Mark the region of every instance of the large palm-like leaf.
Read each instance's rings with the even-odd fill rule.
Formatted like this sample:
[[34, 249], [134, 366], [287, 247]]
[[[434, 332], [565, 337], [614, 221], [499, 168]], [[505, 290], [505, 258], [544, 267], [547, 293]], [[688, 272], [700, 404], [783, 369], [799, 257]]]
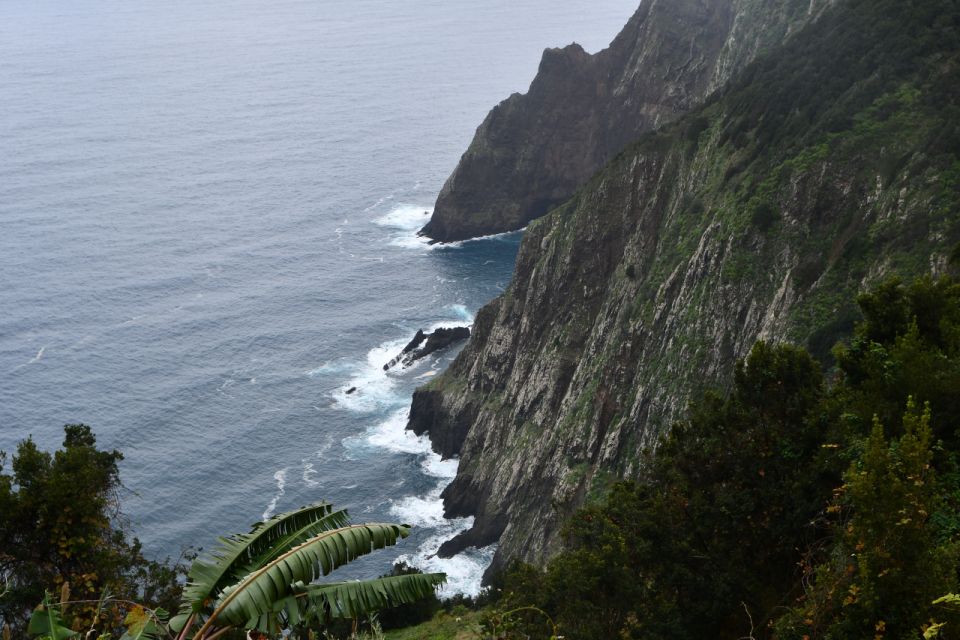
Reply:
[[235, 583], [270, 560], [319, 533], [345, 526], [349, 520], [346, 510], [334, 511], [330, 503], [319, 503], [277, 515], [254, 525], [249, 533], [220, 538], [220, 544], [208, 557], [199, 559], [193, 563], [189, 575], [189, 580], [184, 590], [184, 602], [186, 611], [182, 608], [181, 613], [199, 613], [207, 602], [215, 597], [228, 586]]
[[417, 573], [369, 580], [306, 585], [302, 583], [294, 583], [294, 594], [274, 603], [273, 611], [260, 617], [254, 626], [261, 631], [270, 632], [277, 628], [279, 619], [285, 625], [295, 625], [317, 621], [322, 623], [334, 618], [345, 619], [355, 619], [374, 611], [415, 602], [429, 596], [447, 580], [444, 574], [421, 574]]
[[326, 616], [333, 618], [353, 619], [373, 611], [418, 601], [429, 596], [447, 580], [444, 574], [408, 574], [359, 582], [355, 581], [314, 585], [308, 586], [303, 593], [295, 595], [294, 600], [306, 602], [301, 608], [301, 615], [307, 619]]
[[[309, 584], [358, 557], [393, 544], [409, 535], [409, 525], [374, 523], [347, 526], [345, 512], [335, 512], [325, 503], [282, 515], [254, 527], [251, 533], [222, 539], [220, 548], [191, 569], [191, 583], [185, 593], [185, 611], [197, 614], [202, 623], [193, 638], [201, 638], [208, 632], [230, 627], [257, 628], [268, 632], [307, 620], [325, 620], [331, 617], [357, 617], [384, 607], [413, 601], [429, 595], [446, 577], [442, 574], [417, 574], [362, 582]], [[177, 626], [189, 625], [188, 616], [181, 616]]]
[[273, 610], [273, 604], [293, 593], [295, 582], [308, 583], [355, 559], [372, 551], [396, 544], [396, 540], [409, 536], [409, 527], [405, 525], [369, 523], [358, 525], [353, 525], [322, 533], [289, 551], [247, 576], [237, 584], [226, 589], [211, 616], [219, 618], [219, 622], [234, 625], [243, 625]]

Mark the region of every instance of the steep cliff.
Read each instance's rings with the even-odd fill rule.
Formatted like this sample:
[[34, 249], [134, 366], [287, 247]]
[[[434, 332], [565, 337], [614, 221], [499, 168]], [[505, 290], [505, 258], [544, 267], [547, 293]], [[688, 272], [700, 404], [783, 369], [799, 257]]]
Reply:
[[475, 138], [439, 194], [433, 215], [421, 233], [439, 241], [447, 242], [518, 229], [565, 201], [614, 155], [643, 134], [689, 111], [762, 50], [780, 41], [814, 13], [824, 0], [645, 0], [608, 49], [590, 56], [577, 44], [545, 51], [538, 73], [527, 94], [515, 94], [494, 108], [476, 132]]
[[723, 373], [759, 338], [800, 342], [826, 360], [833, 341], [847, 332], [856, 316], [851, 300], [867, 283], [897, 273], [909, 276], [943, 270], [960, 237], [960, 61], [957, 50], [960, 9], [954, 0], [846, 0], [833, 5], [780, 48], [759, 58], [703, 107], [631, 145], [559, 209], [530, 225], [522, 244], [512, 286], [478, 314], [472, 339], [447, 372], [415, 394], [409, 428], [429, 433], [438, 452], [461, 457], [459, 474], [444, 494], [448, 515], [477, 515], [474, 528], [444, 546], [442, 554], [499, 541], [495, 567], [512, 557], [540, 563], [556, 548], [561, 521], [615, 479], [635, 472], [638, 457], [705, 386], [724, 385]]

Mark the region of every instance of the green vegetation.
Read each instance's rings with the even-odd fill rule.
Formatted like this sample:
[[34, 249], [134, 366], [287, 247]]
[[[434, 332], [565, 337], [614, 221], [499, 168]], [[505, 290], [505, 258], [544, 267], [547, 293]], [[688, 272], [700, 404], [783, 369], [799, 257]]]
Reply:
[[409, 525], [374, 523], [351, 525], [346, 510], [335, 510], [328, 503], [319, 503], [276, 516], [255, 525], [249, 533], [221, 538], [219, 548], [192, 563], [180, 613], [169, 625], [182, 638], [192, 637], [196, 640], [232, 629], [254, 630], [267, 635], [278, 635], [282, 631], [292, 631], [296, 637], [305, 637], [311, 628], [325, 626], [335, 619], [356, 620], [380, 609], [413, 602], [433, 595], [434, 589], [446, 580], [443, 574], [408, 573], [364, 581], [316, 583], [317, 579], [365, 554], [393, 545], [409, 535]]
[[[307, 506], [254, 525], [250, 532], [221, 538], [217, 548], [192, 563], [185, 587], [180, 579], [186, 572], [183, 567], [144, 560], [137, 540], [129, 542], [118, 520], [119, 452], [98, 450], [93, 432], [86, 425], [67, 425], [63, 449], [52, 455], [39, 450], [30, 438], [20, 444], [12, 460], [12, 476], [0, 471], [0, 576], [0, 619], [7, 635], [61, 639], [79, 636], [81, 631], [102, 638], [209, 638], [249, 629], [273, 637], [284, 631], [305, 639], [313, 629], [338, 630], [346, 619], [348, 634], [358, 621], [381, 609], [406, 605], [384, 621], [390, 624], [405, 624], [428, 619], [438, 608], [434, 589], [445, 581], [444, 574], [426, 574], [400, 566], [389, 575], [369, 581], [317, 582], [320, 577], [361, 556], [394, 544], [409, 534], [409, 525], [370, 523], [352, 526], [345, 511], [324, 503]], [[179, 608], [179, 615], [169, 618], [168, 612]]]
[[[123, 458], [119, 452], [98, 450], [94, 434], [87, 425], [66, 425], [62, 448], [52, 454], [40, 450], [30, 438], [20, 443], [6, 467], [6, 455], [0, 452], [0, 593], [0, 626], [8, 625], [15, 637], [23, 637], [31, 610], [43, 600], [46, 588], [78, 601], [64, 615], [75, 628], [88, 628], [96, 619], [104, 628], [118, 629], [124, 617], [117, 600], [137, 601], [151, 607], [175, 607], [180, 598], [182, 566], [151, 561], [143, 557], [140, 543], [126, 533], [118, 513], [120, 484], [117, 464]], [[97, 607], [104, 593], [112, 594], [111, 606]]]
[[479, 612], [460, 607], [449, 612], [443, 611], [439, 613], [429, 621], [421, 625], [385, 632], [385, 640], [421, 640], [427, 638], [431, 640], [476, 640], [483, 637], [483, 614]]
[[[960, 615], [935, 599], [960, 590], [958, 563], [960, 548], [960, 443], [957, 439], [960, 353], [960, 283], [945, 279], [886, 283], [857, 300], [864, 317], [849, 345], [836, 347], [837, 373], [828, 381], [815, 360], [800, 347], [759, 343], [735, 369], [732, 392], [723, 396], [711, 392], [691, 407], [689, 418], [676, 425], [647, 458], [642, 479], [616, 485], [603, 503], [580, 510], [565, 530], [566, 549], [543, 570], [515, 565], [503, 579], [500, 610], [532, 603], [557, 620], [566, 638], [872, 638], [903, 638], [960, 636]], [[546, 638], [533, 619], [514, 633]]]

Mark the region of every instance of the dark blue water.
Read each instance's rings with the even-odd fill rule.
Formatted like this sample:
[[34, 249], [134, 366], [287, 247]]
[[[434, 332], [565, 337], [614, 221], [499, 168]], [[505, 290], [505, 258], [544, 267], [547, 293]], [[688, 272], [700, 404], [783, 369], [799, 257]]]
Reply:
[[445, 367], [452, 353], [388, 376], [379, 368], [420, 328], [469, 323], [477, 309], [507, 286], [519, 238], [507, 236], [431, 250], [412, 235], [489, 107], [532, 80], [542, 49], [576, 40], [592, 51], [606, 45], [635, 7], [636, 0], [509, 1], [499, 0], [389, 2], [372, 0], [6, 0], [0, 4], [0, 448], [10, 451], [29, 434], [46, 449], [58, 446], [64, 422], [92, 424], [102, 445], [123, 450], [124, 509], [150, 554], [176, 556], [184, 545], [209, 546], [216, 534], [241, 530], [264, 515], [324, 498], [349, 507], [355, 520], [401, 520], [417, 525], [416, 534], [396, 549], [371, 558], [354, 571], [381, 572], [400, 554], [450, 573], [456, 587], [471, 591], [491, 551], [472, 551], [446, 562], [426, 558], [443, 539], [470, 523], [444, 520], [437, 495], [456, 469], [456, 461], [442, 462], [403, 430], [411, 390]]

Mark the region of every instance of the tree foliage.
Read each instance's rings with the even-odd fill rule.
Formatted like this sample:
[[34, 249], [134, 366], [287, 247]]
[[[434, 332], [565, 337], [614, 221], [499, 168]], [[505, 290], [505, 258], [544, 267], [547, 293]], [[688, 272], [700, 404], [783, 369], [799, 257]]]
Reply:
[[[117, 596], [150, 604], [172, 606], [178, 601], [180, 593], [177, 568], [169, 564], [147, 560], [137, 539], [128, 537], [120, 519], [118, 493], [120, 486], [118, 463], [123, 457], [119, 452], [98, 449], [91, 427], [80, 424], [65, 425], [62, 449], [51, 454], [42, 450], [29, 438], [19, 444], [7, 467], [5, 454], [0, 454], [0, 577], [6, 584], [7, 592], [0, 600], [0, 625], [8, 623], [14, 632], [22, 634], [31, 610], [44, 599], [47, 588], [60, 592], [67, 583], [71, 599], [92, 601], [71, 606], [64, 615], [70, 627], [88, 627], [96, 613], [95, 604], [106, 589]], [[120, 626], [123, 617], [117, 610], [101, 614], [114, 617], [114, 626]]]
[[[688, 418], [676, 425], [648, 457], [640, 480], [616, 485], [603, 503], [580, 510], [565, 530], [567, 548], [542, 571], [527, 566], [514, 566], [503, 579], [504, 608], [534, 603], [556, 619], [567, 638], [765, 638], [842, 640], [860, 638], [960, 637], [960, 618], [937, 598], [957, 591], [960, 489], [957, 440], [960, 297], [955, 281], [927, 279], [907, 285], [892, 279], [858, 299], [863, 318], [849, 344], [837, 347], [837, 368], [828, 385], [814, 359], [799, 347], [758, 343], [734, 372], [732, 389], [726, 394], [710, 393], [691, 407]], [[523, 629], [533, 637], [541, 637], [533, 626]]]

